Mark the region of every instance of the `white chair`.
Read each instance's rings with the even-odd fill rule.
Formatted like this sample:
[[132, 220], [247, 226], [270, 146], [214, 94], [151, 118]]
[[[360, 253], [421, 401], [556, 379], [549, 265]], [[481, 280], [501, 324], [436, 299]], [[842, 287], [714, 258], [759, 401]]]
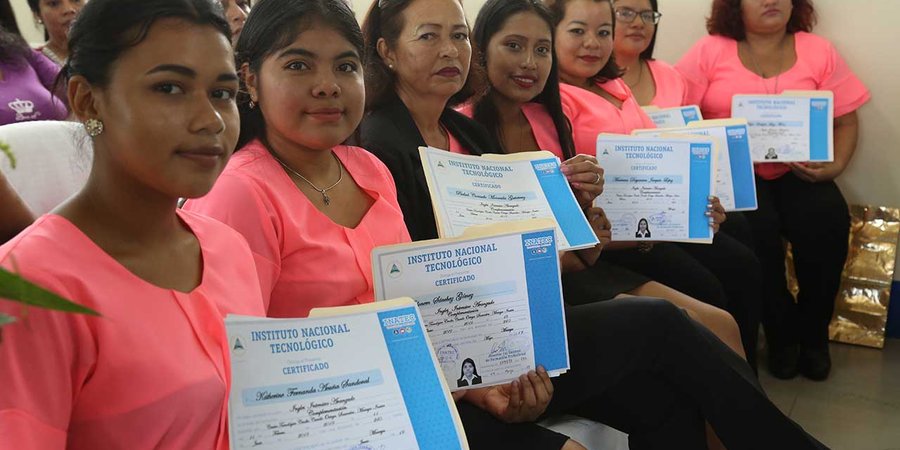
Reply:
[[589, 450], [628, 450], [628, 436], [621, 432], [606, 425], [576, 416], [567, 415], [544, 420], [540, 425], [566, 435], [582, 444]]
[[0, 170], [33, 213], [37, 216], [47, 213], [78, 191], [85, 183], [91, 167], [93, 152], [90, 139], [80, 123], [60, 121], [33, 121], [0, 126], [0, 140], [8, 145], [16, 160], [16, 168], [12, 167], [10, 161], [4, 156], [0, 154]]

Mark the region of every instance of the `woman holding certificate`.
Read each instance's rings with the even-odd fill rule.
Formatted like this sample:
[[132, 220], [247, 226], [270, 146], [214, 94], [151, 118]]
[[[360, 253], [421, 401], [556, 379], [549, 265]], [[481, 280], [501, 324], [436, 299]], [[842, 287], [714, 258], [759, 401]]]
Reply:
[[[462, 107], [460, 111], [486, 126], [496, 142], [493, 146], [507, 153], [545, 149], [564, 159], [572, 158], [575, 153], [569, 122], [563, 113], [559, 93], [558, 71], [553, 54], [553, 21], [551, 12], [543, 5], [527, 7], [528, 2], [506, 2], [502, 8], [495, 2], [488, 2], [478, 15], [473, 34], [475, 43], [483, 52], [482, 62], [492, 88], [486, 96]], [[563, 288], [570, 304], [615, 297], [621, 294], [664, 298], [690, 311], [693, 317], [705, 325], [738, 352], [744, 352], [736, 323], [725, 311], [708, 305], [632, 271], [601, 260], [588, 266], [573, 255], [567, 252], [563, 257]], [[647, 220], [643, 219], [638, 225], [638, 234], [650, 238]]]
[[[52, 291], [99, 312], [99, 317], [31, 308], [19, 322], [4, 327], [0, 355], [0, 437], [4, 448], [26, 449], [99, 448], [153, 449], [157, 448], [228, 449], [227, 404], [230, 381], [227, 335], [222, 319], [227, 314], [261, 315], [263, 310], [252, 256], [245, 240], [233, 230], [214, 220], [176, 209], [179, 197], [197, 197], [209, 192], [236, 144], [239, 125], [234, 97], [238, 88], [228, 25], [218, 5], [210, 0], [92, 0], [84, 9], [71, 33], [69, 60], [63, 70], [68, 80], [68, 102], [92, 141], [94, 154], [91, 175], [84, 189], [0, 248], [0, 264]], [[19, 304], [1, 301], [0, 311], [19, 315]]]
[[362, 118], [364, 106], [363, 45], [358, 25], [350, 9], [340, 0], [274, 0], [257, 5], [246, 22], [235, 51], [248, 94], [239, 105], [242, 116], [240, 146], [211, 192], [201, 199], [187, 201], [184, 208], [219, 219], [245, 235], [254, 253], [269, 317], [306, 317], [312, 307], [343, 306], [374, 301], [370, 254], [374, 247], [409, 241], [391, 175], [379, 160], [363, 149], [341, 144], [353, 133]]
[[[621, 77], [613, 52], [616, 13], [610, 1], [580, 0], [556, 0], [547, 2], [554, 13], [557, 37], [555, 47], [559, 62], [561, 96], [563, 108], [572, 124], [575, 148], [578, 153], [595, 154], [598, 133], [630, 134], [635, 128], [655, 128]], [[642, 247], [644, 251], [638, 251], [633, 244], [615, 244], [600, 257], [606, 261], [642, 274], [697, 299], [728, 311], [737, 322], [740, 330], [739, 342], [732, 346], [745, 355], [752, 367], [756, 367], [756, 338], [762, 301], [757, 291], [759, 264], [751, 250], [729, 235], [717, 234], [712, 245], [684, 245], [665, 243]], [[718, 198], [712, 197], [708, 214], [716, 231], [726, 217]], [[637, 3], [627, 3], [642, 13], [650, 14]], [[630, 15], [624, 7], [615, 6], [626, 15]], [[661, 295], [645, 291], [644, 295]], [[634, 16], [635, 21], [646, 20]]]
[[672, 66], [665, 62], [653, 58], [659, 22], [662, 17], [658, 7], [658, 0], [614, 0], [616, 26], [614, 42], [615, 62], [623, 69], [622, 80], [628, 85], [639, 105], [644, 106], [652, 105], [661, 108], [679, 107], [685, 104], [686, 86], [682, 75]]
[[[826, 163], [768, 163], [756, 165], [759, 209], [746, 214], [752, 225], [757, 254], [764, 268], [764, 323], [769, 350], [769, 368], [774, 376], [787, 379], [800, 373], [813, 380], [823, 380], [828, 376], [831, 364], [828, 349], [828, 326], [848, 249], [849, 217], [847, 204], [834, 181], [848, 165], [856, 147], [859, 126], [856, 110], [870, 99], [869, 93], [828, 40], [810, 33], [816, 19], [811, 3], [805, 0], [715, 0], [708, 23], [709, 36], [700, 40], [676, 65], [688, 81], [688, 102], [699, 104], [706, 119], [731, 117], [732, 97], [737, 94], [778, 94], [786, 90], [829, 90], [834, 94], [834, 161]], [[800, 291], [796, 304], [788, 290], [785, 278], [783, 237], [792, 244]]]
[[[787, 419], [764, 396], [747, 364], [705, 329], [668, 302], [652, 299], [637, 299], [632, 301], [591, 303], [568, 308], [566, 316], [572, 370], [553, 381], [550, 403], [537, 403], [537, 410], [552, 414], [575, 411], [629, 432], [631, 448], [703, 448], [706, 444], [703, 419], [706, 415], [729, 448], [762, 448], [784, 444], [793, 448], [822, 448], [820, 444]], [[466, 84], [472, 51], [464, 13], [459, 0], [384, 0], [374, 3], [364, 23], [367, 51], [367, 76], [383, 82], [369, 86], [371, 110], [361, 126], [361, 143], [385, 161], [397, 181], [407, 185], [401, 205], [408, 216], [425, 217], [434, 215], [419, 160], [412, 155], [415, 148], [424, 144], [482, 154], [491, 144], [490, 136], [476, 123], [446, 107]], [[473, 403], [505, 422], [523, 422], [511, 426], [489, 416], [462, 415], [473, 448], [578, 448], [563, 436], [533, 425], [530, 413], [505, 419], [495, 401], [501, 393], [495, 388], [467, 392], [463, 402]], [[536, 6], [535, 0], [494, 0], [487, 3], [486, 8], [527, 5]], [[658, 357], [664, 360], [661, 371], [643, 364]], [[436, 235], [433, 219], [427, 234]]]

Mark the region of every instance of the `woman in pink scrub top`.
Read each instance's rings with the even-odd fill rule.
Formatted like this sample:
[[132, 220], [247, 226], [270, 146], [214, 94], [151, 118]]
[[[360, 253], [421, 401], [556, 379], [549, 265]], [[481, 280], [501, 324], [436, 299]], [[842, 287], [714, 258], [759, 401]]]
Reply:
[[358, 126], [364, 110], [362, 39], [356, 20], [341, 0], [295, 1], [267, 1], [256, 6], [247, 21], [236, 48], [248, 95], [240, 104], [242, 119], [241, 147], [211, 192], [201, 199], [188, 201], [184, 208], [212, 216], [230, 225], [246, 237], [256, 258], [264, 296], [268, 301], [269, 317], [307, 317], [310, 308], [364, 303], [374, 301], [370, 254], [375, 247], [409, 241], [391, 174], [378, 159], [362, 148], [342, 145]]
[[624, 71], [622, 79], [630, 88], [639, 105], [644, 106], [652, 105], [662, 108], [678, 107], [685, 104], [686, 85], [682, 75], [670, 64], [653, 58], [659, 22], [662, 16], [658, 11], [658, 0], [615, 0], [616, 29], [614, 43], [614, 50], [616, 62]]
[[[769, 351], [769, 368], [774, 376], [785, 379], [795, 377], [798, 373], [815, 380], [827, 379], [831, 366], [828, 348], [828, 329], [847, 251], [849, 217], [847, 204], [834, 181], [848, 165], [856, 148], [859, 125], [856, 110], [870, 99], [869, 93], [828, 40], [810, 33], [815, 21], [815, 11], [808, 0], [715, 0], [708, 25], [709, 36], [700, 40], [676, 65], [688, 82], [688, 103], [700, 104], [704, 117], [712, 119], [730, 117], [732, 97], [736, 94], [777, 94], [787, 90], [829, 90], [834, 92], [834, 163], [768, 163], [756, 165], [759, 210], [746, 214], [752, 226], [757, 254], [764, 267], [763, 297], [767, 299], [764, 320]], [[784, 272], [784, 238], [792, 243], [800, 290], [796, 303], [787, 288]]]
[[[650, 248], [636, 249], [634, 243], [613, 242], [601, 256], [602, 260], [644, 275], [659, 283], [648, 283], [641, 288], [662, 288], [654, 291], [637, 290], [636, 294], [663, 297], [703, 311], [703, 316], [711, 316], [712, 320], [704, 320], [705, 324], [718, 332], [735, 351], [748, 358], [751, 366], [755, 367], [755, 334], [759, 319], [760, 301], [758, 296], [732, 296], [723, 284], [738, 281], [739, 288], [751, 289], [759, 270], [752, 251], [730, 237], [725, 235], [716, 237], [713, 245], [687, 249], [672, 243], [659, 243]], [[613, 54], [614, 14], [611, 2], [607, 0], [562, 0], [548, 2], [556, 21], [555, 49], [559, 64], [563, 108], [571, 121], [576, 151], [583, 154], [595, 154], [597, 134], [603, 132], [630, 134], [635, 128], [655, 128], [622, 79]], [[712, 197], [709, 215], [716, 231], [726, 216], [717, 199]], [[738, 321], [739, 336], [730, 336], [729, 327], [719, 327], [718, 312], [724, 309], [732, 314], [724, 314], [729, 322]], [[709, 305], [696, 305], [696, 298]]]
[[[72, 30], [67, 67], [69, 104], [92, 138], [94, 157], [89, 181], [78, 194], [0, 248], [0, 264], [69, 299], [100, 312], [99, 318], [31, 308], [18, 322], [4, 327], [0, 355], [0, 435], [3, 448], [28, 449], [167, 448], [228, 449], [227, 410], [230, 370], [223, 316], [230, 313], [261, 316], [263, 308], [250, 250], [240, 234], [213, 220], [176, 209], [178, 197], [198, 197], [209, 191], [236, 145], [239, 123], [234, 99], [238, 86], [227, 24], [218, 6], [210, 0], [92, 0]], [[19, 315], [19, 305], [0, 300], [0, 311]], [[136, 43], [134, 31], [147, 30]]]

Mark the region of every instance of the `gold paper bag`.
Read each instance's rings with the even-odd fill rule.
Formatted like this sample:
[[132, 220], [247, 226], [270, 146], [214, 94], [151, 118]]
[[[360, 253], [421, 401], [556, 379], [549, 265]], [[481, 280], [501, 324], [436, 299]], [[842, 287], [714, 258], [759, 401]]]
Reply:
[[851, 219], [851, 229], [848, 258], [844, 268], [841, 285], [836, 300], [834, 316], [829, 328], [830, 338], [835, 341], [878, 348], [883, 348], [884, 343], [889, 302], [897, 254], [898, 236], [900, 232], [900, 209], [854, 205], [850, 207]]

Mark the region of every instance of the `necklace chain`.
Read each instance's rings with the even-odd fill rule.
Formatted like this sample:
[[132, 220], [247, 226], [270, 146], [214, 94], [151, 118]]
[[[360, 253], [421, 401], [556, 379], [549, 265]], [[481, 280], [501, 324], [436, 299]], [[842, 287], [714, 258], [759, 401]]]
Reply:
[[290, 173], [298, 177], [309, 185], [323, 196], [323, 201], [326, 206], [330, 205], [331, 198], [326, 193], [336, 187], [343, 179], [344, 174], [343, 167], [336, 155], [332, 151], [332, 155], [339, 168], [339, 179], [329, 187], [322, 189], [318, 187], [309, 180], [280, 159], [274, 152], [271, 152], [272, 156]]
[[634, 90], [635, 87], [640, 85], [644, 71], [644, 63], [643, 61], [639, 59], [638, 61], [639, 65], [639, 73], [637, 81], [633, 84], [626, 83], [629, 87], [630, 89]]
[[777, 94], [778, 92], [779, 83], [783, 68], [784, 56], [784, 39], [780, 43], [779, 61], [778, 72], [775, 78], [774, 90], [771, 93], [768, 88], [766, 75], [757, 61], [752, 46], [745, 40], [747, 51], [757, 73], [762, 79], [763, 86], [767, 94]]

